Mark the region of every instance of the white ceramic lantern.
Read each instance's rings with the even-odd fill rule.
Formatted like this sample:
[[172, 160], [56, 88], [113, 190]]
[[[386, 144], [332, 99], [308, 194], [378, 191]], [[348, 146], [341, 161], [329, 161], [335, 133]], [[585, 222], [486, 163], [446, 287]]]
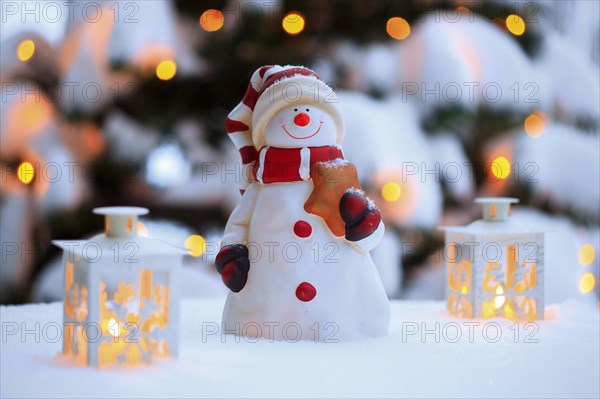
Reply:
[[105, 234], [96, 235], [89, 240], [67, 241], [53, 241], [64, 250], [64, 320], [63, 353], [80, 365], [108, 366], [146, 362], [159, 357], [176, 356], [178, 351], [177, 331], [179, 322], [177, 276], [185, 251], [158, 240], [137, 236], [138, 216], [148, 213], [148, 209], [133, 207], [94, 208], [94, 213], [105, 215]]
[[514, 320], [532, 321], [538, 319], [543, 319], [544, 307], [544, 233], [534, 231], [510, 218], [511, 203], [518, 203], [517, 198], [497, 198], [479, 198], [474, 202], [483, 204], [483, 220], [478, 220], [464, 227], [444, 227], [446, 234], [445, 254], [447, 263], [447, 305], [449, 313], [454, 316], [464, 318], [483, 318], [502, 317]]

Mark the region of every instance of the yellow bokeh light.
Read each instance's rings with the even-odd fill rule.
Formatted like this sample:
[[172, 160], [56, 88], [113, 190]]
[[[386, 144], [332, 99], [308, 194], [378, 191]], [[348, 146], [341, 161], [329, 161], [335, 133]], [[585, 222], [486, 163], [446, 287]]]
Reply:
[[204, 30], [208, 32], [213, 32], [217, 31], [223, 27], [224, 21], [224, 16], [221, 11], [214, 9], [210, 9], [203, 12], [200, 18], [199, 23]]
[[409, 23], [403, 18], [399, 17], [391, 17], [387, 22], [386, 27], [386, 31], [389, 36], [397, 40], [402, 40], [408, 37], [411, 31]]
[[465, 284], [463, 283], [460, 289], [461, 294], [464, 295], [468, 294], [469, 290], [469, 287]]
[[164, 80], [170, 80], [175, 76], [177, 68], [176, 63], [171, 59], [160, 62], [156, 68], [156, 75], [159, 79]]
[[389, 182], [384, 184], [381, 190], [381, 194], [384, 200], [390, 202], [395, 202], [400, 198], [402, 194], [402, 190], [400, 185], [396, 182]]
[[185, 241], [184, 247], [188, 250], [190, 255], [196, 257], [200, 257], [206, 250], [206, 241], [203, 236], [197, 235], [190, 235]]
[[595, 251], [594, 247], [590, 244], [585, 244], [580, 248], [578, 257], [579, 259], [579, 263], [584, 266], [590, 265], [594, 260], [595, 258]]
[[291, 35], [296, 35], [303, 31], [305, 26], [305, 20], [303, 15], [300, 12], [294, 11], [289, 13], [283, 18], [282, 22], [282, 26], [285, 32]]
[[18, 178], [21, 182], [25, 184], [29, 184], [33, 179], [35, 175], [35, 173], [33, 165], [29, 162], [24, 161], [20, 164], [18, 168], [17, 173]]
[[594, 289], [595, 285], [595, 278], [593, 274], [588, 272], [583, 275], [580, 280], [579, 284], [579, 288], [582, 293], [586, 294], [590, 292]]
[[520, 36], [524, 33], [526, 29], [525, 22], [521, 17], [515, 14], [512, 14], [507, 17], [505, 22], [506, 26], [510, 33], [516, 36]]
[[138, 236], [139, 235], [144, 237], [148, 237], [148, 230], [144, 223], [137, 221], [136, 228]]
[[17, 56], [19, 60], [23, 62], [27, 61], [34, 55], [35, 51], [35, 43], [31, 40], [24, 40], [18, 45], [17, 50]]
[[510, 175], [511, 171], [511, 166], [510, 162], [506, 157], [502, 156], [497, 156], [492, 162], [491, 167], [491, 171], [494, 176], [499, 179], [506, 179]]
[[525, 119], [524, 123], [524, 127], [527, 134], [532, 137], [537, 137], [541, 136], [543, 132], [545, 127], [546, 117], [542, 112], [536, 111], [531, 114]]

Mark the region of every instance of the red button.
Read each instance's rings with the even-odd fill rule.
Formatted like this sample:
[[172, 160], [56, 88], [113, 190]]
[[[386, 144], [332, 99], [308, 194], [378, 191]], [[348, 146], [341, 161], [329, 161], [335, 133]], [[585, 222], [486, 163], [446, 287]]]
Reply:
[[294, 228], [294, 234], [301, 238], [305, 238], [309, 237], [312, 233], [312, 228], [311, 226], [308, 222], [300, 220], [295, 223]]
[[316, 289], [313, 285], [307, 282], [303, 282], [297, 287], [296, 294], [297, 298], [301, 301], [306, 302], [308, 302], [312, 300], [316, 295], [317, 294]]

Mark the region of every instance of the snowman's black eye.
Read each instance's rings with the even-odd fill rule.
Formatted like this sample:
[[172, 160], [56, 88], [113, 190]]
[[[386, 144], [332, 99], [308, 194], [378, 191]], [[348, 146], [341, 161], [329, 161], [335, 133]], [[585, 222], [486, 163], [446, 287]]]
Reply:
[[296, 108], [293, 110], [296, 112], [299, 110]]
[[309, 112], [309, 109], [307, 107], [306, 111]]

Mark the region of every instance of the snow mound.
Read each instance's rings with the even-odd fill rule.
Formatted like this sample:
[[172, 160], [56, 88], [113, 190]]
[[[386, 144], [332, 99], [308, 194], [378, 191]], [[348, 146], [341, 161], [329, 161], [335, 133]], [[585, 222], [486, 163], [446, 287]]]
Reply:
[[[1, 397], [42, 397], [46, 398], [95, 397], [339, 397], [599, 397], [598, 377], [600, 372], [599, 345], [599, 316], [596, 309], [572, 300], [546, 309], [549, 319], [532, 324], [515, 324], [501, 319], [470, 325], [446, 315], [444, 302], [422, 302], [392, 301], [392, 321], [388, 337], [351, 343], [322, 343], [309, 341], [291, 342], [221, 336], [218, 332], [224, 300], [183, 300], [180, 334], [180, 359], [156, 362], [153, 366], [106, 371], [68, 368], [56, 360], [61, 348], [60, 340], [51, 344], [47, 338], [36, 341], [35, 333], [7, 335], [1, 344], [2, 383], [0, 389]], [[38, 322], [40, 334], [49, 323], [61, 323], [62, 304], [0, 307], [3, 324], [32, 329]]]

